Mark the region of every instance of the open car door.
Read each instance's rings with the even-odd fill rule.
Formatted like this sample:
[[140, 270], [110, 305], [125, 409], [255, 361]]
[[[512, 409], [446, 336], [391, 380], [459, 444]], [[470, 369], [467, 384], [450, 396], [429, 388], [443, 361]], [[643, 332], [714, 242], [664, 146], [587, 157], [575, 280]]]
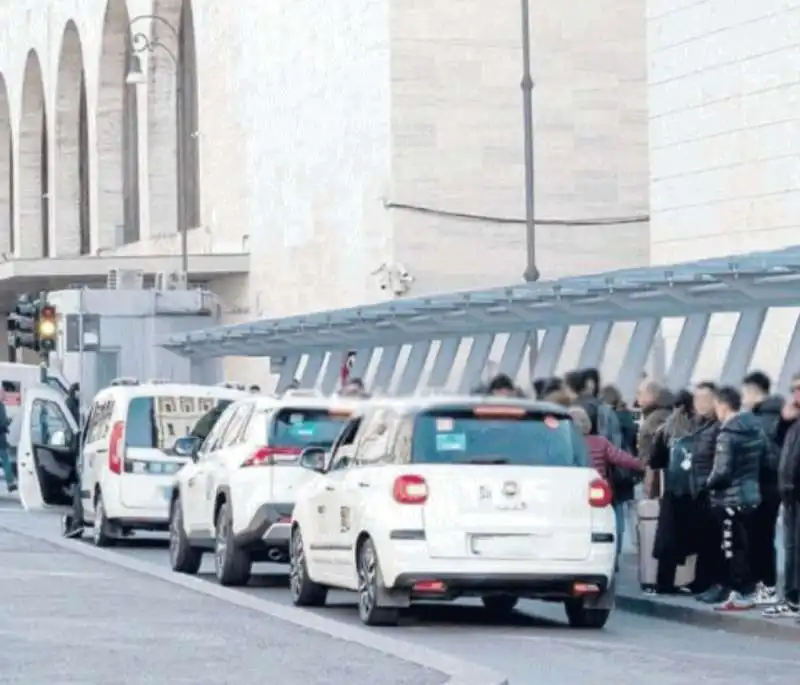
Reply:
[[78, 427], [66, 405], [62, 394], [45, 385], [35, 385], [25, 389], [19, 419], [21, 423], [17, 452], [18, 482], [21, 503], [26, 510], [33, 511], [55, 506], [72, 506], [71, 488], [76, 479], [79, 452]]

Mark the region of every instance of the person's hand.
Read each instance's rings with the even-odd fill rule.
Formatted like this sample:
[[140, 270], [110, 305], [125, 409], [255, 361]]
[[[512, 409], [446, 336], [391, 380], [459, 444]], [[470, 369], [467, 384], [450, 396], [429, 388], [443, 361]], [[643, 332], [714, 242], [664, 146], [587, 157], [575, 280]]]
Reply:
[[800, 407], [792, 400], [790, 400], [785, 403], [781, 413], [782, 418], [788, 421], [792, 421], [800, 417]]

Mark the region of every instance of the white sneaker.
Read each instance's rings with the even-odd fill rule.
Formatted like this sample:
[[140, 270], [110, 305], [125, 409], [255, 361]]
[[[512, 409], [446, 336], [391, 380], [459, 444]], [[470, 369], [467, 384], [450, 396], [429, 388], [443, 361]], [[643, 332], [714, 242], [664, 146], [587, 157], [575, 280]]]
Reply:
[[763, 583], [759, 583], [753, 598], [754, 601], [757, 606], [771, 606], [778, 603], [778, 598], [776, 588], [763, 585]]

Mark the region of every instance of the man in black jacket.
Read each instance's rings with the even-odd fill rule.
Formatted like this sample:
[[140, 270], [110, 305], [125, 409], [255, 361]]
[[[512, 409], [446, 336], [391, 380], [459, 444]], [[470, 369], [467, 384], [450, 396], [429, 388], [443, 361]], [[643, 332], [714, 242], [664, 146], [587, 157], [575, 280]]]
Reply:
[[785, 557], [783, 601], [765, 610], [764, 615], [768, 617], [800, 616], [800, 372], [792, 378], [792, 393], [781, 414], [781, 421], [778, 428], [778, 439], [782, 445], [778, 469], [778, 489], [783, 507], [783, 518]]
[[743, 406], [754, 414], [759, 420], [767, 439], [767, 456], [761, 463], [760, 478], [761, 503], [753, 514], [750, 533], [751, 571], [753, 580], [756, 584], [755, 603], [761, 606], [777, 604], [777, 556], [775, 544], [777, 520], [781, 502], [778, 490], [778, 459], [780, 451], [778, 432], [784, 401], [781, 396], [770, 396], [771, 382], [764, 372], [754, 371], [745, 376], [742, 385]]
[[730, 591], [727, 598], [717, 605], [717, 609], [723, 611], [747, 610], [755, 606], [751, 594], [753, 590], [749, 566], [749, 530], [752, 514], [761, 502], [759, 483], [760, 464], [767, 451], [767, 441], [758, 419], [751, 412], [742, 412], [741, 396], [735, 388], [727, 386], [717, 390], [715, 401], [716, 413], [721, 425], [717, 440], [713, 466], [705, 487], [709, 494], [709, 500], [713, 514], [720, 523], [725, 572], [725, 585]]

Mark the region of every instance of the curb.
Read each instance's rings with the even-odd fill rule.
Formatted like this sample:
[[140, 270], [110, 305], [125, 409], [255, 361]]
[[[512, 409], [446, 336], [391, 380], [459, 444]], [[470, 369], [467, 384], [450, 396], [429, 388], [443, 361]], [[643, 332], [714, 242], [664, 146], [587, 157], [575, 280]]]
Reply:
[[158, 579], [240, 607], [252, 610], [337, 639], [352, 642], [402, 660], [450, 676], [445, 685], [510, 685], [507, 677], [487, 668], [432, 649], [386, 636], [380, 631], [344, 624], [300, 608], [280, 604], [211, 583], [192, 576], [178, 574], [169, 569], [163, 569], [149, 563], [53, 535], [47, 535], [16, 527], [6, 521], [1, 521], [0, 529], [50, 544], [64, 550]]
[[618, 592], [616, 598], [616, 608], [628, 613], [724, 631], [729, 633], [795, 642], [800, 641], [800, 629], [795, 625], [793, 620], [772, 620], [757, 618], [748, 618], [681, 605], [674, 604], [644, 596]]

